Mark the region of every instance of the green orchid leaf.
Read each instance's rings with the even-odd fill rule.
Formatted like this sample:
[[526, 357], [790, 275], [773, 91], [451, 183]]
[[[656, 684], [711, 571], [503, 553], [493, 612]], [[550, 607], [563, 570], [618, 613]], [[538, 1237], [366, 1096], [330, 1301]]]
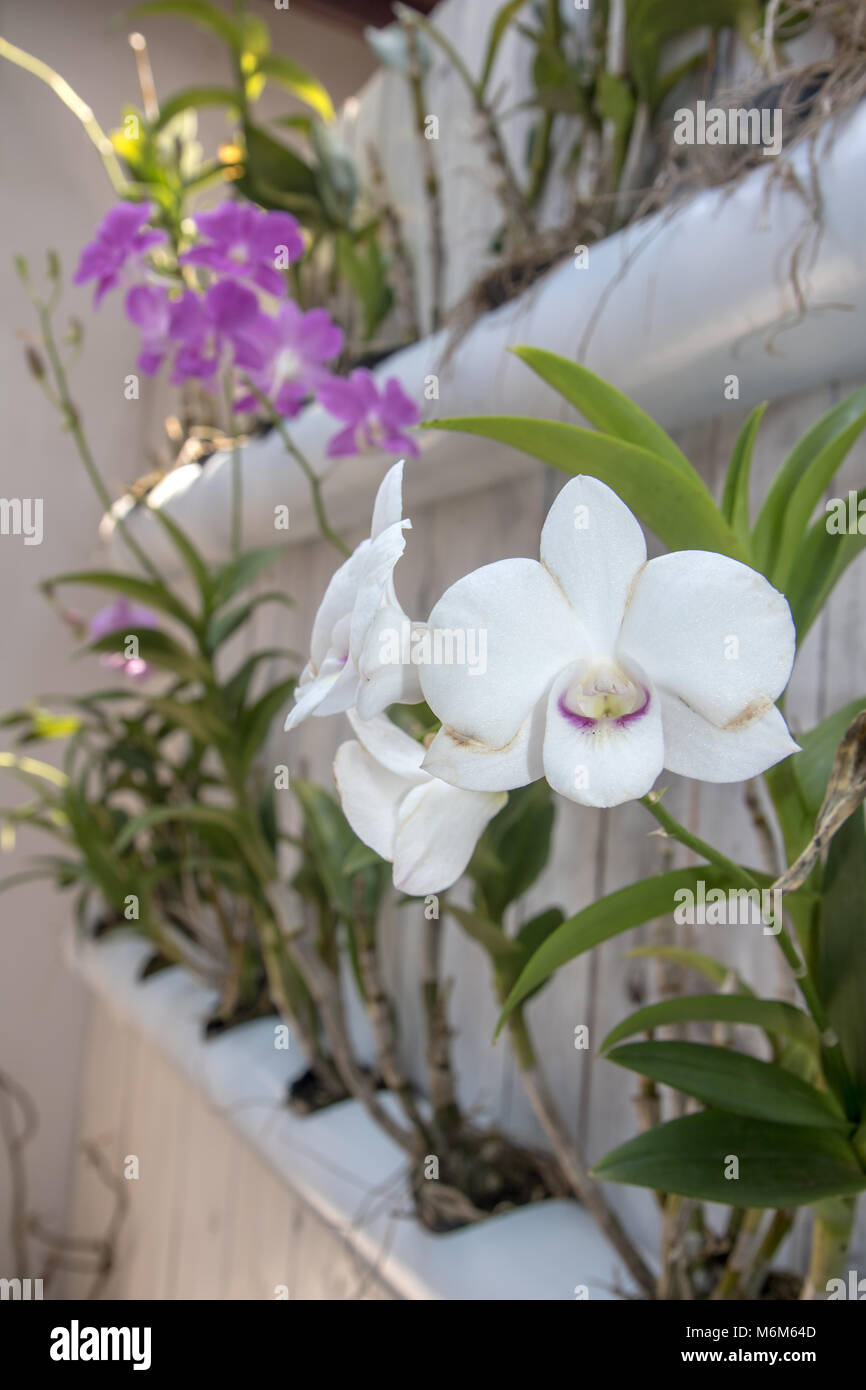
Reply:
[[617, 389], [582, 365], [548, 351], [532, 347], [521, 346], [510, 349], [542, 379], [578, 410], [597, 430], [665, 458], [681, 472], [703, 486], [700, 476], [673, 440], [654, 420]]
[[213, 577], [213, 599], [214, 607], [220, 607], [234, 597], [237, 593], [253, 583], [285, 553], [283, 547], [276, 546], [254, 548], [246, 551], [220, 568]]
[[[861, 503], [866, 504], [866, 489], [861, 489], [855, 496], [855, 518], [858, 529], [850, 529], [851, 517], [845, 516], [845, 532], [835, 530], [835, 519], [827, 512], [812, 524], [801, 543], [793, 570], [788, 579], [786, 594], [801, 643], [847, 569], [866, 547], [866, 522], [861, 532], [858, 525], [863, 519], [859, 510]], [[840, 499], [847, 514], [849, 499]]]
[[625, 954], [626, 958], [653, 958], [681, 966], [699, 974], [721, 988], [733, 980], [737, 993], [742, 994], [753, 995], [754, 991], [738, 974], [734, 968], [705, 953], [688, 948], [672, 945], [649, 945], [630, 949]]
[[[599, 899], [565, 921], [534, 953], [506, 1001], [497, 1031], [514, 1008], [552, 974], [569, 961], [610, 939], [647, 921], [672, 913], [676, 904], [675, 894], [682, 889], [695, 892], [699, 879], [705, 883], [706, 889], [742, 887], [727, 872], [708, 865], [675, 870], [642, 880]], [[763, 883], [769, 883], [767, 876], [763, 876]]]
[[814, 477], [826, 475], [835, 458], [837, 467], [850, 444], [840, 445], [854, 426], [852, 440], [863, 426], [859, 424], [866, 409], [866, 386], [859, 389], [823, 415], [797, 444], [785, 460], [775, 477], [757, 519], [753, 534], [753, 549], [757, 567], [775, 583], [773, 576], [780, 573], [779, 556], [784, 544], [786, 554], [797, 550], [814, 504], [809, 508], [796, 535], [789, 535], [789, 505], [800, 484], [812, 469]]
[[259, 61], [256, 71], [268, 79], [277, 83], [292, 95], [314, 110], [324, 121], [329, 122], [335, 119], [335, 111], [331, 97], [322, 83], [294, 61], [280, 55], [270, 54]]
[[807, 1014], [789, 1003], [734, 994], [712, 994], [672, 998], [637, 1010], [608, 1033], [601, 1045], [600, 1051], [606, 1052], [622, 1040], [637, 1033], [676, 1023], [701, 1022], [717, 1022], [732, 1025], [755, 1025], [768, 1034], [797, 1040], [817, 1051], [820, 1046], [820, 1036], [814, 1023]]
[[757, 434], [767, 406], [765, 402], [756, 407], [749, 415], [736, 441], [728, 467], [721, 509], [723, 515], [746, 550], [750, 548], [750, 523], [749, 490], [752, 455]]
[[693, 1097], [712, 1107], [773, 1122], [849, 1131], [850, 1123], [828, 1096], [777, 1065], [728, 1049], [706, 1044], [675, 1040], [623, 1044], [607, 1053], [607, 1059]]
[[866, 708], [866, 694], [852, 701], [836, 711], [807, 733], [798, 736], [800, 750], [791, 760], [793, 774], [813, 820], [816, 818], [824, 798], [838, 748], [856, 715]]
[[468, 433], [503, 443], [573, 475], [586, 474], [600, 479], [613, 489], [640, 518], [670, 549], [708, 549], [747, 562], [747, 555], [702, 482], [694, 480], [666, 458], [621, 440], [578, 426], [528, 417], [498, 417], [492, 416], [433, 420], [423, 427]]
[[126, 574], [120, 571], [93, 571], [69, 571], [49, 580], [49, 587], [68, 584], [80, 584], [105, 590], [166, 614], [194, 630], [198, 621], [185, 605], [171, 594], [165, 585]]
[[234, 50], [239, 52], [243, 44], [243, 29], [220, 8], [203, 0], [144, 0], [125, 11], [123, 18], [126, 22], [164, 16], [186, 19], [220, 38]]
[[779, 1209], [809, 1205], [827, 1197], [858, 1193], [866, 1189], [866, 1175], [859, 1164], [851, 1144], [841, 1135], [828, 1129], [779, 1124], [721, 1111], [707, 1111], [659, 1125], [609, 1152], [592, 1170], [599, 1181], [621, 1182], [730, 1206]]
[[161, 103], [159, 113], [151, 128], [154, 133], [161, 131], [177, 116], [186, 110], [209, 106], [224, 106], [238, 113], [241, 107], [241, 100], [238, 93], [233, 89], [214, 85], [190, 86], [181, 90]]

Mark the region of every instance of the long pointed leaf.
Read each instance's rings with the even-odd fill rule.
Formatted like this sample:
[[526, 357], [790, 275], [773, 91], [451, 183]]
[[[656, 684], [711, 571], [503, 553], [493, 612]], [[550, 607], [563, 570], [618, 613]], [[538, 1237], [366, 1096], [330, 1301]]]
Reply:
[[749, 415], [737, 439], [729, 463], [721, 508], [722, 513], [745, 548], [750, 546], [749, 488], [753, 448], [761, 422], [768, 405], [764, 402], [756, 407]]
[[696, 482], [667, 460], [648, 450], [579, 426], [529, 417], [498, 417], [490, 416], [432, 420], [426, 427], [472, 434], [506, 444], [572, 475], [587, 474], [606, 482], [670, 549], [708, 549], [747, 562], [747, 555], [702, 482]]
[[93, 571], [67, 572], [51, 579], [49, 585], [70, 584], [80, 584], [104, 589], [165, 613], [173, 617], [190, 628], [194, 628], [196, 620], [193, 614], [161, 584], [132, 576], [120, 571]]
[[695, 1098], [707, 1105], [733, 1113], [781, 1123], [849, 1131], [851, 1126], [826, 1095], [779, 1066], [736, 1051], [707, 1044], [675, 1040], [623, 1044], [606, 1054], [608, 1060]]
[[691, 1022], [714, 1022], [755, 1025], [770, 1034], [796, 1039], [817, 1050], [821, 1044], [818, 1030], [807, 1014], [789, 1003], [733, 994], [712, 994], [672, 998], [637, 1010], [610, 1031], [603, 1041], [600, 1050], [606, 1052], [623, 1039], [641, 1032], [676, 1023]]
[[675, 893], [682, 888], [695, 892], [699, 879], [705, 883], [707, 889], [737, 887], [728, 873], [707, 864], [672, 871], [643, 880], [601, 898], [567, 920], [535, 952], [506, 1001], [498, 1029], [516, 1006], [565, 963], [608, 940], [649, 920], [672, 913], [676, 904]]
[[859, 389], [823, 415], [797, 444], [785, 460], [775, 477], [757, 519], [753, 534], [753, 549], [757, 566], [766, 574], [770, 573], [782, 540], [788, 504], [797, 486], [814, 459], [835, 442], [866, 409], [866, 387]]
[[[838, 534], [827, 530], [828, 517], [825, 513], [812, 524], [802, 541], [796, 556], [796, 563], [787, 583], [786, 593], [797, 630], [798, 640], [801, 643], [835, 587], [847, 569], [866, 547], [866, 533], [859, 530]], [[860, 489], [856, 495], [857, 505], [866, 500], [866, 489]]]
[[866, 1179], [851, 1145], [840, 1135], [830, 1130], [772, 1123], [718, 1111], [708, 1111], [659, 1125], [613, 1150], [594, 1166], [594, 1176], [603, 1181], [621, 1182], [729, 1205], [776, 1209], [808, 1205], [829, 1196], [858, 1193], [866, 1189]]
[[669, 435], [649, 416], [620, 391], [582, 365], [561, 356], [539, 348], [520, 346], [510, 349], [548, 384], [573, 405], [601, 432], [637, 446], [665, 458], [680, 471], [703, 485], [698, 473]]

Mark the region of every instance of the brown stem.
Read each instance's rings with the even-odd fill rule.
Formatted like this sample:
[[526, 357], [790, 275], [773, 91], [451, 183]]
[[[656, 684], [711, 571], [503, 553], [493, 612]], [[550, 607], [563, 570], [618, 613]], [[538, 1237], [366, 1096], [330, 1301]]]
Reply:
[[516, 1010], [509, 1016], [509, 1026], [524, 1088], [535, 1115], [547, 1135], [567, 1181], [578, 1200], [582, 1202], [618, 1253], [637, 1283], [649, 1299], [655, 1298], [655, 1278], [608, 1203], [600, 1188], [592, 1179], [577, 1145], [569, 1135], [541, 1070], [521, 1010]]
[[537, 234], [536, 223], [511, 166], [494, 114], [484, 99], [476, 96], [475, 109], [481, 124], [482, 134], [490, 162], [500, 174], [499, 195], [507, 214], [513, 221], [522, 241], [531, 242]]
[[717, 1285], [711, 1296], [713, 1301], [721, 1301], [741, 1297], [741, 1280], [754, 1255], [757, 1242], [757, 1237], [763, 1217], [763, 1211], [758, 1209], [747, 1209], [744, 1213], [735, 1240], [724, 1269]]
[[[606, 42], [605, 67], [607, 75], [623, 79], [626, 67], [626, 0], [610, 0], [608, 11], [608, 22]], [[613, 190], [616, 178], [616, 162], [618, 133], [616, 121], [607, 116], [602, 125], [600, 165], [597, 192], [607, 194]]]
[[417, 1145], [412, 1135], [403, 1129], [379, 1102], [373, 1083], [356, 1065], [351, 1044], [346, 1031], [337, 982], [322, 960], [309, 936], [309, 927], [304, 925], [286, 934], [280, 925], [286, 915], [282, 901], [282, 885], [274, 883], [267, 888], [276, 930], [285, 941], [291, 957], [302, 976], [317, 1008], [330, 1045], [335, 1066], [347, 1090], [363, 1103], [371, 1117], [402, 1149], [413, 1157], [417, 1156]]
[[311, 1069], [327, 1093], [337, 1099], [344, 1098], [346, 1091], [332, 1062], [323, 1052], [313, 1030], [308, 1028], [299, 1011], [293, 1008], [287, 991], [283, 969], [283, 944], [278, 925], [269, 913], [262, 916], [259, 922], [258, 938], [266, 973], [271, 999], [281, 1018], [298, 1033]]
[[358, 945], [358, 958], [360, 974], [364, 989], [364, 1002], [373, 1033], [380, 1072], [389, 1090], [397, 1096], [406, 1117], [424, 1144], [429, 1148], [432, 1139], [418, 1109], [411, 1084], [400, 1066], [397, 1051], [397, 1041], [392, 1008], [381, 977], [375, 943], [370, 934], [361, 934]]
[[788, 1210], [779, 1210], [774, 1213], [773, 1218], [755, 1254], [751, 1268], [747, 1274], [744, 1283], [744, 1298], [749, 1299], [756, 1299], [759, 1295], [769, 1264], [791, 1227], [795, 1214]]
[[409, 341], [418, 341], [422, 335], [418, 310], [414, 271], [410, 253], [403, 232], [402, 221], [389, 193], [386, 177], [376, 146], [370, 141], [367, 146], [367, 157], [371, 173], [372, 186], [387, 234], [392, 256], [392, 273], [399, 303], [405, 316]]
[[422, 999], [427, 1025], [427, 1071], [431, 1102], [437, 1127], [447, 1137], [462, 1128], [462, 1118], [456, 1095], [456, 1087], [452, 1064], [450, 1043], [452, 1035], [448, 1025], [445, 993], [440, 983], [441, 923], [438, 919], [425, 920], [422, 941]]
[[432, 290], [431, 325], [434, 333], [440, 325], [443, 309], [445, 263], [446, 254], [443, 227], [442, 196], [432, 141], [426, 137], [426, 105], [423, 75], [417, 33], [412, 24], [404, 24], [410, 63], [408, 76], [415, 128], [421, 154], [424, 190], [427, 206], [430, 235]]
[[775, 876], [784, 871], [785, 865], [780, 862], [771, 827], [760, 802], [757, 779], [752, 779], [745, 783], [744, 792], [745, 801], [758, 837], [767, 870]]
[[[28, 1186], [23, 1154], [38, 1125], [37, 1111], [28, 1093], [5, 1073], [0, 1073], [0, 1128], [8, 1157], [10, 1173], [10, 1237], [17, 1278], [28, 1278], [29, 1261], [28, 1228]], [[15, 1113], [16, 1105], [21, 1115], [21, 1127], [16, 1126]]]
[[684, 1241], [692, 1220], [695, 1204], [679, 1195], [668, 1194], [665, 1200], [662, 1233], [662, 1268], [659, 1278], [657, 1298], [663, 1301], [671, 1300], [686, 1301], [694, 1299], [694, 1291], [689, 1276], [687, 1254], [684, 1247]]

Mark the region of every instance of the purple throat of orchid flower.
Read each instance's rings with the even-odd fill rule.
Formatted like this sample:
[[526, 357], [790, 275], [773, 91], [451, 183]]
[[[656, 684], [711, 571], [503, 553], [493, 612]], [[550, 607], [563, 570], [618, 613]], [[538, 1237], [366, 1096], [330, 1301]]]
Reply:
[[639, 682], [630, 677], [619, 667], [605, 664], [594, 669], [568, 687], [559, 697], [558, 708], [561, 715], [576, 727], [584, 731], [600, 731], [606, 727], [627, 728], [639, 720], [647, 713], [650, 703], [650, 691]]

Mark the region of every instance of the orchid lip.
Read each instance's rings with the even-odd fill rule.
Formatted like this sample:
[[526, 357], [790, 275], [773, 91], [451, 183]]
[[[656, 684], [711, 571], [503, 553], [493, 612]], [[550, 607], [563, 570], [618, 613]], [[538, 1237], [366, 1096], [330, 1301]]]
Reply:
[[560, 696], [557, 703], [559, 712], [570, 722], [585, 730], [611, 725], [624, 729], [645, 715], [650, 705], [650, 692], [645, 686], [626, 675], [622, 668], [605, 664], [594, 669], [568, 687]]

